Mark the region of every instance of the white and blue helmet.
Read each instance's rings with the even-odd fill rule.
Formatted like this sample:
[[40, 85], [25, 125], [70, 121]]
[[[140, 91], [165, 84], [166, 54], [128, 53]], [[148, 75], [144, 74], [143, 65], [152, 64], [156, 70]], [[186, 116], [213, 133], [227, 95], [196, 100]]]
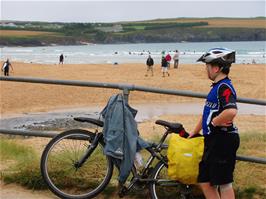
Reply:
[[212, 48], [207, 52], [202, 55], [197, 61], [198, 62], [200, 61], [206, 63], [212, 63], [216, 62], [228, 64], [231, 64], [235, 62], [235, 52], [236, 51], [225, 48]]

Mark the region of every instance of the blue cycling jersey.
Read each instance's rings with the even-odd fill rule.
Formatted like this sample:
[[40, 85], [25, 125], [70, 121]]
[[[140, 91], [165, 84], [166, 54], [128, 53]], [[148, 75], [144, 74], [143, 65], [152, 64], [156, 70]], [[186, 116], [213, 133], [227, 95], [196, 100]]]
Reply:
[[237, 127], [232, 124], [231, 126], [227, 127], [223, 127], [221, 126], [217, 127], [213, 127], [211, 124], [212, 119], [217, 116], [224, 110], [229, 108], [233, 108], [237, 109], [236, 100], [237, 96], [233, 86], [230, 79], [227, 77], [223, 79], [212, 85], [212, 88], [207, 97], [204, 108], [203, 112], [202, 123], [203, 135], [207, 135], [211, 133], [218, 132], [224, 132], [237, 133]]

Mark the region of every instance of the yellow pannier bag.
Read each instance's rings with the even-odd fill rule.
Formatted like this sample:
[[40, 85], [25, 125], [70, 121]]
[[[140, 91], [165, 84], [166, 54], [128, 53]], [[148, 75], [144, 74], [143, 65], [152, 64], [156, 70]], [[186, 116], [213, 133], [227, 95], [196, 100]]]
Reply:
[[201, 160], [204, 148], [204, 137], [202, 136], [189, 139], [181, 137], [177, 134], [172, 134], [169, 140], [169, 144], [167, 153], [168, 161], [168, 175], [170, 179], [177, 180], [182, 183], [187, 184], [196, 184], [197, 182], [197, 178], [199, 170], [199, 163]]

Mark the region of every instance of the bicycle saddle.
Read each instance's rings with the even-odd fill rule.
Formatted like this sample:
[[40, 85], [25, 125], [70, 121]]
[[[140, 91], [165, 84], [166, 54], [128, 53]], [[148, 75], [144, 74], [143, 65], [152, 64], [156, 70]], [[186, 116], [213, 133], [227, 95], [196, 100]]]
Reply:
[[79, 117], [75, 117], [74, 120], [77, 121], [82, 122], [86, 122], [94, 124], [98, 126], [103, 127], [104, 123], [103, 121], [91, 118]]
[[155, 123], [162, 126], [167, 127], [168, 127], [168, 130], [172, 132], [178, 133], [182, 130], [184, 130], [183, 125], [179, 123], [172, 123], [162, 120], [156, 120], [156, 121]]

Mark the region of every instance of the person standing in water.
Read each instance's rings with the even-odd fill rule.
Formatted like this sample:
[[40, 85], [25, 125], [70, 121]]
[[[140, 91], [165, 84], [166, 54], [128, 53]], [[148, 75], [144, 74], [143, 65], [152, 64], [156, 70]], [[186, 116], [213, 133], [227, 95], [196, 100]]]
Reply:
[[173, 55], [174, 64], [174, 68], [178, 69], [176, 68], [178, 68], [179, 60], [179, 52], [180, 51], [176, 50], [174, 56]]
[[59, 58], [59, 64], [63, 64], [64, 60], [64, 55], [62, 53]]

